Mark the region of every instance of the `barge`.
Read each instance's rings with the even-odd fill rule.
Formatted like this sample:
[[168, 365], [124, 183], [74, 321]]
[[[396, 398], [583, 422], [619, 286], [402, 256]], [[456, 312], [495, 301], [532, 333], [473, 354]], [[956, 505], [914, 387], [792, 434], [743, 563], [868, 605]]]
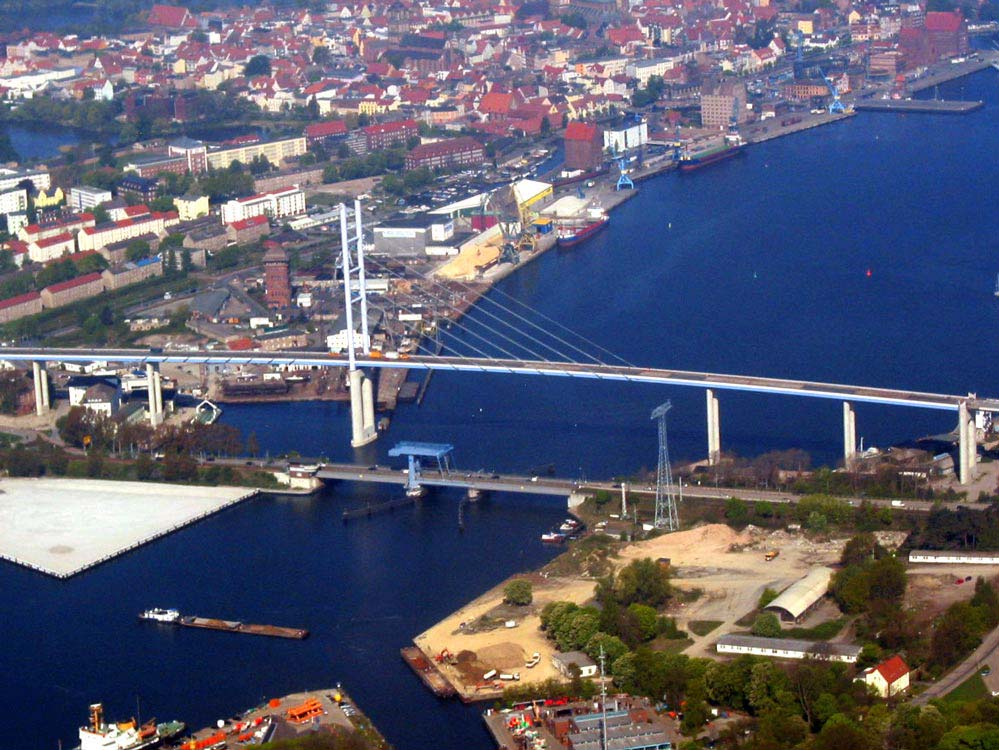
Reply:
[[443, 698], [449, 698], [455, 696], [457, 692], [452, 684], [420, 649], [414, 646], [401, 648], [401, 656], [409, 667], [414, 671], [424, 684], [437, 696]]
[[721, 143], [713, 145], [694, 152], [686, 151], [681, 155], [679, 167], [682, 172], [694, 171], [734, 157], [744, 152], [745, 146], [740, 139], [727, 139]]
[[140, 619], [152, 621], [179, 626], [263, 636], [302, 640], [308, 637], [309, 631], [305, 629], [284, 627], [271, 625], [253, 624], [215, 618], [209, 618], [191, 615], [187, 616], [182, 615], [176, 610], [151, 609], [139, 614]]

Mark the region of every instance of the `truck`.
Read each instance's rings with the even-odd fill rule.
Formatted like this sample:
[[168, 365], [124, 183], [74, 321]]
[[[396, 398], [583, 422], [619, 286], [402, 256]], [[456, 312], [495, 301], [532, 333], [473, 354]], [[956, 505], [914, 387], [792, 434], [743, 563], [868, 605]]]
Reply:
[[765, 553], [765, 561], [771, 561], [778, 557], [781, 551], [778, 550], [770, 550]]
[[905, 506], [904, 502], [900, 500], [892, 500], [891, 503], [891, 507], [896, 508], [904, 508]]

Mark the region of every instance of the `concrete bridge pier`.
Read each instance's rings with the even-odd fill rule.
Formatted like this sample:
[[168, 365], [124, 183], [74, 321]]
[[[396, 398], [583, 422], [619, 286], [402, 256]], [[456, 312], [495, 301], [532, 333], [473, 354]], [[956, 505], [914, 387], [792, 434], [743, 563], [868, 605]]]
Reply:
[[349, 375], [351, 406], [351, 417], [352, 433], [351, 446], [355, 448], [366, 445], [377, 439], [377, 433], [374, 416], [373, 385], [360, 369], [350, 371]]
[[148, 408], [150, 419], [150, 423], [154, 428], [159, 426], [163, 421], [163, 409], [160, 372], [153, 363], [147, 363], [146, 366], [148, 398]]
[[706, 389], [708, 449], [708, 461], [709, 465], [718, 465], [720, 458], [720, 417], [719, 406], [717, 397], [712, 389]]
[[958, 471], [960, 483], [967, 484], [973, 481], [977, 463], [977, 438], [974, 418], [967, 406], [967, 402], [962, 401], [959, 406], [958, 419], [959, 453], [959, 464]]
[[850, 469], [856, 458], [856, 445], [857, 445], [855, 412], [852, 403], [848, 402], [843, 402], [843, 430], [844, 452], [844, 463], [847, 469]]
[[36, 412], [37, 416], [42, 416], [47, 412], [51, 405], [49, 391], [49, 383], [47, 371], [44, 362], [36, 361], [32, 362]]

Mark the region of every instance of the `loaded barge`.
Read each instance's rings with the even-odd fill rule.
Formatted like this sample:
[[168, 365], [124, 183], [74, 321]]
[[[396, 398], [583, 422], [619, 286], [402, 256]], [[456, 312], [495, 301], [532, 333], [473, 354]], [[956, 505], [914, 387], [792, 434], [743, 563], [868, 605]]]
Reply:
[[402, 658], [428, 688], [438, 697], [447, 698], [455, 696], [457, 692], [454, 687], [438, 668], [418, 647], [410, 646], [401, 649]]
[[233, 621], [195, 616], [183, 616], [177, 610], [165, 609], [152, 609], [145, 611], [139, 615], [139, 619], [186, 627], [206, 629], [263, 636], [302, 640], [308, 637], [309, 631], [305, 629], [292, 628], [269, 625], [251, 624], [238, 621]]

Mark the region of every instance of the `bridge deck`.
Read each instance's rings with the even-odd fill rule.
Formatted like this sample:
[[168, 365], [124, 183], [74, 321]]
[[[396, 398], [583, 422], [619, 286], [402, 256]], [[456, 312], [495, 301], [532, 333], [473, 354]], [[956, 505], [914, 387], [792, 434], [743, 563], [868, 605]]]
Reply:
[[[357, 366], [371, 368], [404, 368], [504, 374], [536, 375], [664, 384], [767, 393], [956, 411], [963, 401], [972, 409], [999, 411], [999, 399], [936, 393], [801, 380], [600, 364], [429, 356], [414, 356], [403, 359], [360, 358]], [[294, 351], [284, 352], [253, 352], [205, 351], [179, 352], [136, 349], [29, 349], [9, 348], [0, 353], [0, 359], [15, 361], [51, 361], [74, 362], [94, 360], [127, 363], [168, 363], [254, 365], [295, 365], [319, 367], [347, 367], [346, 358], [321, 352]]]

